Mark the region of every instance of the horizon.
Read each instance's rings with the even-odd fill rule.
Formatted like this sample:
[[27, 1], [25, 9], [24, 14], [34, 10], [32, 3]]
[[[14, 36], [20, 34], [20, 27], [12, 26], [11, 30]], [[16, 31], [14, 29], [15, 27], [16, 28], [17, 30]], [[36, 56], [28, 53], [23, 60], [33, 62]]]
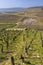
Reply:
[[43, 6], [34, 6], [32, 7], [12, 7], [4, 8], [0, 8], [0, 9], [4, 9], [15, 8], [26, 8], [24, 9], [29, 8], [39, 7], [43, 7]]
[[6, 0], [8, 1], [4, 0], [1, 0], [0, 3], [0, 9], [3, 8], [28, 8], [32, 7], [43, 6], [43, 0]]

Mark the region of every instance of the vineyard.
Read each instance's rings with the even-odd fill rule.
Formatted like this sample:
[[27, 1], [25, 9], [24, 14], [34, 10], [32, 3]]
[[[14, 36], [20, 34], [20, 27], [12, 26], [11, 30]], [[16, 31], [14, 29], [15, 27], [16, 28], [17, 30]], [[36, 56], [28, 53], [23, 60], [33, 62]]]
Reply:
[[43, 30], [30, 29], [20, 30], [14, 30], [16, 31], [12, 30], [0, 29], [0, 65], [43, 65]]

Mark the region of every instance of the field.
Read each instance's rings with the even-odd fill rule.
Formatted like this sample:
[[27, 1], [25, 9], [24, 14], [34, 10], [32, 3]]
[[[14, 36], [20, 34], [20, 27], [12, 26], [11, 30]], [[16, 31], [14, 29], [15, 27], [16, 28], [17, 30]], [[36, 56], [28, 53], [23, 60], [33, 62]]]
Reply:
[[[27, 29], [26, 29], [22, 31], [15, 30], [17, 31], [13, 30], [3, 30], [3, 28], [0, 32], [0, 64], [5, 65], [13, 65], [13, 63], [14, 61], [14, 65], [43, 65], [43, 31], [41, 30]], [[13, 60], [13, 62], [11, 61]], [[13, 59], [12, 59], [12, 58], [13, 58]]]
[[41, 8], [30, 8], [32, 9], [27, 9], [24, 11], [14, 12], [10, 12], [0, 13], [0, 65], [43, 65], [43, 9]]

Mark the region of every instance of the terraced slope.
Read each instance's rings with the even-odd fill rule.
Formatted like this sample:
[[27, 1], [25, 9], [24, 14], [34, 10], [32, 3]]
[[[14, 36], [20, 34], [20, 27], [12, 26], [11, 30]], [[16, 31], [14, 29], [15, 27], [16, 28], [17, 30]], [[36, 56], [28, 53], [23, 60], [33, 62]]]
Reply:
[[[1, 42], [1, 39], [0, 39], [0, 44], [2, 44], [3, 45], [3, 49], [2, 49], [2, 47], [0, 46], [0, 50], [2, 49], [2, 50], [4, 50], [4, 52], [2, 52], [0, 51], [0, 63], [1, 65], [43, 65], [43, 31], [40, 30], [39, 32], [38, 30], [34, 30], [33, 28], [32, 30], [28, 30], [27, 28], [26, 30], [23, 31], [11, 31], [9, 32], [8, 30], [7, 33], [9, 33], [9, 41], [11, 41], [11, 43], [9, 43], [9, 47], [8, 47], [8, 50], [6, 46], [6, 42], [4, 44], [3, 41]], [[11, 36], [10, 35], [12, 35], [12, 38], [10, 38]], [[16, 37], [15, 37], [16, 34]], [[13, 61], [12, 61], [13, 58]], [[11, 33], [13, 33], [11, 34]], [[20, 32], [20, 33], [19, 32]], [[4, 33], [3, 34], [4, 34]], [[17, 33], [17, 34], [16, 33]], [[19, 33], [19, 34], [18, 33]], [[17, 35], [18, 34], [18, 35]], [[13, 35], [14, 35], [14, 36]], [[5, 47], [4, 46], [5, 46]], [[6, 48], [5, 47], [6, 47]]]

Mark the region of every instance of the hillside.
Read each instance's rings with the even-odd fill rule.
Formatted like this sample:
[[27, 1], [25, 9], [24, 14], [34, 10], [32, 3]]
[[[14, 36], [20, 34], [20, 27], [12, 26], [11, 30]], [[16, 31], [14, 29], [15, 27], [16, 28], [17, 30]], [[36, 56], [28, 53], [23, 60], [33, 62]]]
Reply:
[[15, 12], [16, 11], [12, 11], [8, 12], [9, 11], [6, 12], [2, 11], [4, 12], [0, 12], [0, 65], [43, 65], [43, 7], [34, 7], [30, 8], [26, 8], [25, 10], [21, 10], [20, 12], [20, 10]]

